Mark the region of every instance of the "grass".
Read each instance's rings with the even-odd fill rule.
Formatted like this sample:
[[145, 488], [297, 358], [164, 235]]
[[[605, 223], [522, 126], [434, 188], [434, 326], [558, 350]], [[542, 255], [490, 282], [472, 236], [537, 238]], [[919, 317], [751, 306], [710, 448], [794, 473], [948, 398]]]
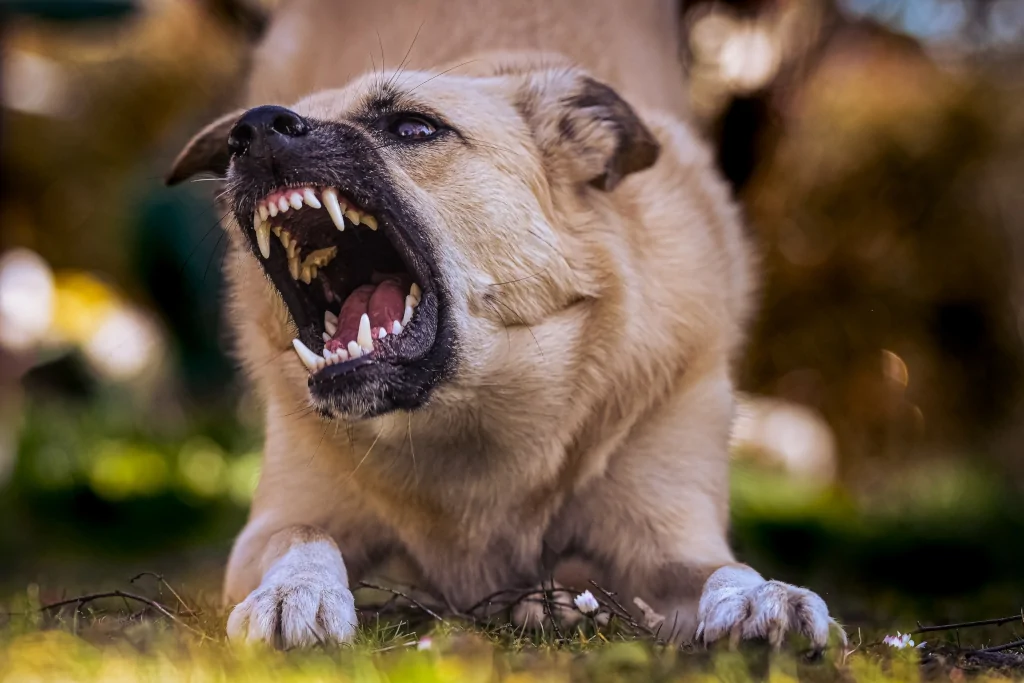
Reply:
[[[0, 681], [132, 681], [247, 681], [460, 682], [532, 682], [751, 681], [862, 681], [881, 682], [915, 680], [1024, 680], [1024, 654], [1010, 652], [971, 656], [953, 647], [950, 634], [928, 634], [932, 643], [925, 649], [898, 650], [879, 643], [882, 633], [853, 633], [850, 648], [831, 647], [822, 657], [813, 658], [800, 651], [799, 641], [777, 653], [760, 644], [746, 644], [736, 652], [726, 648], [672, 648], [635, 636], [615, 621], [599, 630], [592, 621], [562, 633], [522, 631], [507, 624], [473, 625], [451, 621], [438, 622], [414, 611], [383, 616], [368, 608], [361, 611], [361, 625], [355, 642], [349, 646], [289, 652], [230, 645], [223, 636], [226, 613], [201, 598], [183, 598], [163, 583], [155, 597], [133, 584], [131, 592], [151, 602], [112, 597], [53, 609], [40, 609], [38, 590], [32, 588], [12, 598], [0, 627]], [[172, 616], [164, 616], [153, 605], [164, 607]]]

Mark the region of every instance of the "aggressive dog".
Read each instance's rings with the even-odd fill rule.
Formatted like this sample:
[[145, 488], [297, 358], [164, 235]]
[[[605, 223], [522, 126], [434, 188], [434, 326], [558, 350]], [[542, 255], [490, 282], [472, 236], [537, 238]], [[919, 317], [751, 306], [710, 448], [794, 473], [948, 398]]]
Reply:
[[[357, 623], [351, 587], [386, 560], [403, 564], [438, 602], [466, 611], [493, 591], [591, 579], [663, 617], [661, 636], [672, 640], [766, 638], [778, 645], [789, 631], [802, 633], [821, 649], [834, 622], [817, 594], [763, 577], [736, 561], [728, 545], [728, 442], [734, 399], [730, 370], [751, 308], [752, 262], [736, 210], [703, 145], [687, 125], [674, 1], [483, 0], [354, 3], [294, 0], [281, 8], [255, 58], [248, 107], [206, 126], [181, 152], [168, 179], [174, 183], [203, 172], [223, 178], [231, 247], [229, 313], [239, 357], [265, 405], [265, 456], [249, 522], [235, 543], [225, 580], [229, 636], [290, 647], [351, 640]], [[411, 46], [400, 69], [384, 68], [383, 45]]]

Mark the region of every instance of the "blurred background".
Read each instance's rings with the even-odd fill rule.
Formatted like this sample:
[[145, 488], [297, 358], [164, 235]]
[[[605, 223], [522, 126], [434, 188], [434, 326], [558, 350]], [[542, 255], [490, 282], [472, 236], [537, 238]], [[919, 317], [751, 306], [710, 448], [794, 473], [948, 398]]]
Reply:
[[[1003, 615], [1024, 603], [1024, 132], [1024, 0], [683, 0], [683, 31], [694, 121], [710, 142], [745, 214], [761, 260], [760, 312], [738, 372], [744, 395], [734, 437], [734, 539], [739, 555], [773, 576], [815, 587], [848, 624], [880, 622], [901, 614], [933, 620]], [[231, 540], [242, 524], [260, 465], [260, 416], [230, 357], [219, 303], [225, 252], [210, 182], [168, 191], [161, 183], [170, 161], [195, 129], [231, 107], [270, 0], [0, 0], [0, 141], [0, 595], [38, 584], [44, 596], [122, 583], [140, 569], [154, 570], [195, 591], [215, 590]]]

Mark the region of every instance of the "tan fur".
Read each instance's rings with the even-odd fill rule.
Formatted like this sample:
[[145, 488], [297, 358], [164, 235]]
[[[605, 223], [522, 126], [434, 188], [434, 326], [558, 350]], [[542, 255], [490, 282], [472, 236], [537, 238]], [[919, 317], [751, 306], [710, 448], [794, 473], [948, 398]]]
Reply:
[[[751, 260], [735, 209], [702, 144], [682, 119], [685, 103], [672, 0], [401, 2], [332, 3], [325, 0], [291, 0], [277, 16], [257, 57], [249, 103], [285, 103], [303, 116], [343, 121], [382, 80], [391, 79], [411, 101], [447, 116], [471, 144], [418, 154], [414, 162], [382, 152], [392, 177], [428, 224], [444, 282], [453, 293], [460, 347], [458, 370], [423, 409], [364, 420], [325, 422], [311, 413], [306, 371], [289, 347], [295, 332], [285, 307], [242, 242], [237, 225], [226, 226], [239, 256], [226, 259], [240, 357], [266, 407], [266, 452], [250, 520], [231, 553], [224, 599], [237, 604], [260, 585], [268, 566], [297, 541], [288, 529], [314, 527], [335, 540], [353, 582], [386, 556], [403, 558], [416, 570], [421, 586], [464, 608], [490, 592], [539, 578], [542, 546], [586, 561], [591, 577], [620, 592], [627, 603], [640, 596], [687, 638], [697, 626], [697, 603], [707, 576], [734, 561], [727, 543], [728, 503], [727, 440], [734, 405], [730, 365], [740, 343], [752, 287]], [[566, 112], [566, 101], [589, 75], [613, 85], [661, 146], [657, 162], [606, 192], [581, 186], [614, 145], [579, 112]], [[396, 64], [419, 30], [404, 71], [367, 74], [371, 52], [380, 69], [378, 30], [389, 66]], [[558, 117], [568, 117], [587, 144], [569, 144], [559, 130]], [[480, 52], [483, 48], [539, 50], [513, 53]], [[290, 540], [267, 547], [282, 532]]]

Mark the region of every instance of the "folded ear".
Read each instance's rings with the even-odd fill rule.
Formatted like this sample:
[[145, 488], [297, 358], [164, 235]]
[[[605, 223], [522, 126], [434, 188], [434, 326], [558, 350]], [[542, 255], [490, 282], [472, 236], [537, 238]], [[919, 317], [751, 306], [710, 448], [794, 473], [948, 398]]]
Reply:
[[659, 157], [660, 145], [632, 108], [610, 87], [573, 69], [555, 69], [531, 75], [517, 102], [520, 111], [531, 127], [551, 173], [558, 177], [566, 177], [571, 182], [588, 183], [607, 192], [613, 190], [626, 175], [651, 167]]
[[230, 163], [231, 155], [227, 144], [229, 132], [245, 110], [240, 109], [223, 116], [205, 127], [191, 139], [177, 157], [165, 179], [166, 185], [175, 185], [196, 175], [207, 174], [224, 177]]

